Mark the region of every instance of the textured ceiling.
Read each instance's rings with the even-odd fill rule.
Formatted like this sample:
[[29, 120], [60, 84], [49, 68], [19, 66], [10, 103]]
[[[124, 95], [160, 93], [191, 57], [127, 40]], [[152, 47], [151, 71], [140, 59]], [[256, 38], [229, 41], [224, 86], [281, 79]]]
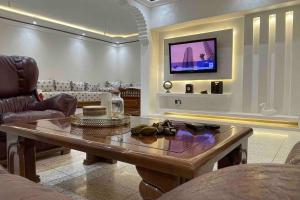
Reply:
[[[6, 6], [10, 4], [12, 8], [20, 9], [25, 11], [44, 16], [58, 20], [83, 26], [109, 33], [114, 34], [132, 34], [138, 32], [136, 23], [135, 19], [127, 8], [119, 4], [117, 0], [10, 0], [12, 1], [4, 0], [0, 0], [0, 4]], [[20, 16], [10, 14], [9, 17], [20, 19]], [[40, 24], [49, 25], [49, 23], [41, 22], [37, 22]], [[4, 11], [0, 12], [1, 15], [5, 14]], [[57, 25], [50, 25], [51, 26], [56, 26], [53, 28], [57, 28]], [[69, 29], [66, 27], [59, 27], [65, 29]]]

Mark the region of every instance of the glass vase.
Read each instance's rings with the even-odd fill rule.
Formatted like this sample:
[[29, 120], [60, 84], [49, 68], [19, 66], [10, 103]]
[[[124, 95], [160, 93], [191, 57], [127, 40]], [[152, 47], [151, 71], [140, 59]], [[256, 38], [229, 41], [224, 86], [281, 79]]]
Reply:
[[124, 101], [122, 97], [121, 99], [121, 93], [118, 91], [113, 91], [112, 94], [112, 117], [118, 118], [123, 116], [124, 114]]

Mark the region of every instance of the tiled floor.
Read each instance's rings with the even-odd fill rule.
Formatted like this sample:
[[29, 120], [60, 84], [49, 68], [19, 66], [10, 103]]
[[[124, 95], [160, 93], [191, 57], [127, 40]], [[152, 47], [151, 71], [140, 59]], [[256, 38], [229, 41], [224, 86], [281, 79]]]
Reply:
[[[125, 163], [119, 162], [115, 164], [98, 163], [90, 166], [85, 166], [82, 164], [85, 154], [77, 151], [72, 150], [70, 154], [50, 158], [41, 160], [37, 163], [38, 172], [41, 177], [41, 183], [69, 196], [75, 200], [79, 199], [100, 200], [134, 200], [141, 199], [138, 193], [138, 186], [141, 179], [137, 173], [134, 166]], [[254, 129], [254, 134], [249, 141], [249, 152], [248, 163], [284, 163], [286, 157], [289, 152], [295, 143], [300, 140], [300, 132], [264, 129]]]

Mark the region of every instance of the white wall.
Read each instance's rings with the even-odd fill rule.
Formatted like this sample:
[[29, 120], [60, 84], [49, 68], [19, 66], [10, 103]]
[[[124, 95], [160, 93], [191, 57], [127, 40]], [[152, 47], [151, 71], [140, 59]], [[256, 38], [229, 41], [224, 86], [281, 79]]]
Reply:
[[[300, 61], [299, 57], [300, 45], [300, 27], [299, 23], [300, 19], [300, 6], [293, 6], [284, 8], [256, 13], [245, 17], [245, 37], [244, 82], [244, 101], [243, 112], [250, 112], [254, 113], [261, 112], [258, 104], [267, 103], [270, 98], [274, 100], [274, 105], [267, 105], [267, 109], [275, 109], [278, 114], [291, 115], [298, 116], [300, 113], [300, 83], [299, 79], [300, 69]], [[259, 56], [255, 58], [253, 48], [253, 44], [255, 40], [252, 33], [254, 28], [253, 23], [253, 18], [260, 19], [260, 33], [258, 39], [258, 50], [257, 55]], [[276, 29], [273, 33], [269, 31], [269, 19], [270, 15], [276, 15]], [[293, 10], [292, 30], [286, 29], [291, 21], [286, 22], [286, 13], [288, 13]], [[274, 81], [268, 79], [270, 76], [270, 68], [273, 64], [274, 70]], [[270, 34], [275, 36], [275, 41], [274, 46], [270, 46]], [[290, 33], [287, 32], [292, 32], [292, 37], [284, 37]], [[270, 58], [271, 52], [274, 52], [271, 60]], [[253, 72], [257, 67], [257, 73]], [[291, 50], [289, 50], [289, 43], [291, 46]], [[253, 65], [254, 61], [258, 64]], [[271, 62], [273, 58], [275, 62]]]
[[21, 55], [33, 57], [37, 61], [40, 72], [40, 79], [72, 80], [77, 81], [87, 81], [104, 83], [107, 80], [111, 81], [116, 80], [120, 80], [126, 82], [140, 82], [140, 46], [139, 42], [121, 45], [118, 46], [99, 41], [84, 38], [51, 30], [38, 28], [31, 26], [0, 19], [0, 54], [9, 55]]
[[[193, 37], [198, 34], [210, 33], [225, 30], [234, 30], [229, 33], [233, 35], [232, 46], [232, 65], [227, 68], [232, 73], [232, 77], [224, 80], [224, 92], [228, 93], [232, 93], [232, 100], [230, 103], [230, 111], [234, 112], [238, 112], [242, 110], [242, 106], [243, 88], [241, 87], [243, 83], [243, 51], [244, 43], [243, 45], [244, 37], [244, 18], [238, 18], [234, 19], [225, 20], [214, 23], [204, 24], [195, 24], [192, 26], [183, 26], [177, 29], [168, 31], [153, 31], [158, 35], [155, 40], [152, 40], [153, 50], [154, 55], [152, 61], [153, 69], [151, 66], [151, 73], [157, 77], [151, 80], [150, 86], [155, 90], [156, 88], [156, 93], [160, 92], [164, 92], [162, 85], [165, 80], [170, 77], [165, 77], [165, 50], [166, 46], [164, 46], [165, 41], [173, 38], [190, 36]], [[210, 83], [211, 81], [199, 76], [196, 81], [193, 77], [189, 78], [187, 75], [185, 80], [173, 80], [173, 85], [172, 92], [185, 93], [185, 84], [190, 83], [194, 84], [195, 92], [199, 93], [202, 90], [210, 90]], [[153, 82], [157, 82], [158, 88], [153, 85]], [[157, 106], [157, 102], [153, 102], [153, 105]], [[215, 80], [211, 75], [209, 78]], [[159, 65], [158, 69], [154, 68]], [[222, 60], [218, 60], [218, 62], [222, 62]], [[170, 103], [174, 104], [174, 100]], [[158, 109], [156, 112], [160, 112]]]
[[[178, 1], [173, 3], [157, 7], [151, 9], [151, 20], [149, 20], [152, 29], [151, 34], [151, 55], [149, 54], [151, 61], [150, 72], [148, 77], [151, 77], [151, 84], [147, 85], [151, 98], [147, 99], [150, 110], [147, 114], [160, 113], [159, 109], [153, 112], [158, 105], [157, 98], [157, 93], [165, 91], [161, 86], [164, 79], [164, 40], [171, 38], [180, 37], [204, 33], [235, 27], [234, 36], [234, 46], [236, 46], [233, 55], [233, 80], [225, 80], [225, 87], [223, 91], [233, 93], [231, 107], [229, 112], [242, 113], [251, 113], [256, 114], [262, 111], [258, 108], [256, 112], [251, 111], [251, 107], [252, 99], [251, 95], [253, 84], [259, 87], [257, 104], [265, 102], [273, 95], [274, 103], [277, 114], [282, 114], [292, 116], [299, 116], [300, 110], [300, 95], [299, 62], [300, 56], [298, 56], [300, 49], [299, 41], [300, 33], [300, 27], [298, 22], [300, 19], [300, 7], [294, 4], [300, 1], [283, 1], [277, 0], [255, 1], [235, 1], [227, 0], [221, 1], [213, 0], [207, 3], [202, 7], [203, 2], [194, 0]], [[252, 36], [252, 29], [249, 29], [249, 23], [252, 27], [252, 19], [249, 21], [249, 16], [262, 15], [261, 40], [259, 46], [259, 53], [263, 59], [260, 59], [258, 64], [261, 68], [257, 82], [253, 82], [252, 77], [252, 56], [253, 50], [249, 41]], [[285, 11], [294, 10], [294, 24], [291, 59], [286, 50], [284, 17]], [[209, 88], [209, 82], [205, 81], [184, 80], [186, 81], [173, 81], [173, 92], [183, 92], [185, 83], [193, 83], [197, 91]], [[288, 81], [283, 78], [286, 68], [286, 63], [292, 63], [290, 104], [284, 104], [286, 83]], [[268, 16], [275, 12], [277, 14], [275, 43], [269, 46], [269, 27]], [[267, 81], [270, 79], [269, 66], [274, 66], [275, 71], [274, 75], [275, 81], [273, 86]], [[275, 5], [276, 3], [290, 2], [294, 6], [286, 7], [291, 4]], [[223, 15], [228, 14], [226, 17], [207, 18], [216, 15]], [[274, 88], [273, 92], [266, 92], [270, 86]], [[286, 113], [283, 107], [289, 107], [291, 111]], [[230, 13], [241, 11], [238, 15], [230, 15]], [[268, 53], [271, 46], [274, 49], [272, 54]], [[244, 52], [244, 36], [246, 45]], [[247, 15], [245, 19], [239, 17]], [[263, 10], [268, 11], [257, 13]]]
[[[193, 25], [196, 20], [197, 21], [211, 17], [221, 16], [225, 19], [232, 18], [231, 13], [238, 13], [241, 17], [241, 13], [250, 12], [256, 9], [263, 9], [267, 6], [270, 7], [276, 4], [283, 4], [287, 3], [292, 4], [299, 3], [299, 0], [263, 0], [265, 1], [257, 0], [246, 1], [228, 0], [213, 0], [209, 1], [203, 0], [177, 0], [171, 3], [152, 8], [148, 8], [137, 3], [133, 0], [126, 0], [141, 10], [148, 26], [148, 33], [150, 29], [152, 34], [149, 34], [149, 38], [150, 42], [148, 46], [142, 46], [141, 60], [142, 76], [142, 97], [141, 101], [142, 107], [142, 114], [146, 115], [155, 113], [157, 104], [156, 94], [160, 89], [162, 77], [163, 76], [159, 68], [161, 62], [159, 57], [164, 53], [159, 47], [160, 45], [160, 33], [164, 30], [170, 30], [170, 29], [170, 25], [175, 25], [171, 29], [180, 29], [188, 24]], [[237, 50], [238, 60], [238, 64], [243, 62], [243, 52]], [[242, 109], [242, 101], [236, 106]], [[231, 88], [234, 89], [240, 90], [241, 86], [237, 88]], [[276, 5], [280, 7], [284, 5]], [[187, 21], [187, 24], [182, 24]], [[222, 15], [229, 15], [225, 17]], [[198, 24], [204, 24], [202, 22]], [[239, 96], [241, 100], [243, 98]]]
[[[155, 65], [151, 64], [154, 62], [152, 56], [158, 56], [152, 53], [153, 44], [151, 42], [147, 43], [141, 43], [141, 56], [140, 60], [141, 68], [141, 114], [142, 116], [150, 114], [155, 112], [154, 106], [155, 107], [156, 96], [157, 86], [158, 88], [157, 80], [155, 74], [151, 73], [151, 71], [155, 70], [159, 67], [158, 66], [154, 64]], [[141, 12], [146, 23], [147, 28], [148, 40], [151, 41], [153, 37], [155, 39], [156, 36], [150, 33], [149, 22], [150, 24], [150, 12], [149, 8], [139, 3], [134, 0], [126, 0], [130, 3], [129, 4], [139, 9]]]

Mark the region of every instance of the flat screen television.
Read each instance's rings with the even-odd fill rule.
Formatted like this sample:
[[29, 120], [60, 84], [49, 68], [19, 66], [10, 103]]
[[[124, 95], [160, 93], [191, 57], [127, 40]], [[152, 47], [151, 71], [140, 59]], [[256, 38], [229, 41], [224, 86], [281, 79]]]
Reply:
[[169, 46], [170, 72], [171, 74], [182, 73], [196, 73], [213, 72], [217, 72], [217, 38], [211, 38], [209, 39], [205, 39], [194, 41], [183, 42], [177, 43], [170, 43]]

